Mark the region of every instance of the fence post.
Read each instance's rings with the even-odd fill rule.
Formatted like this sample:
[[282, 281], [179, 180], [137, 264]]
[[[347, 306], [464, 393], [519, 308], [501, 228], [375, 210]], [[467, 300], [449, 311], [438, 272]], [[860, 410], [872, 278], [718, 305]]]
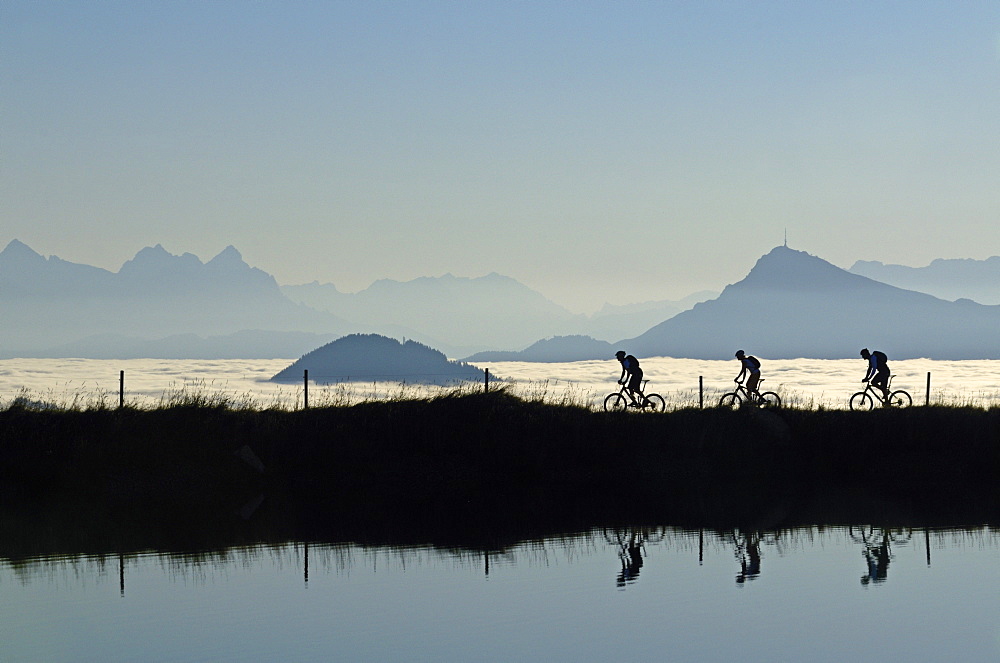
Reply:
[[304, 369], [304, 399], [303, 401], [304, 405], [304, 409], [308, 409], [309, 405], [308, 400], [308, 369]]
[[699, 376], [699, 409], [703, 409], [704, 405], [703, 388], [703, 376]]
[[931, 374], [929, 371], [927, 374], [926, 395], [925, 402], [925, 406], [929, 406], [930, 395], [931, 381]]
[[120, 370], [119, 389], [119, 408], [124, 407], [124, 370]]
[[484, 393], [488, 393], [489, 389], [489, 370], [487, 367], [485, 370], [485, 376]]

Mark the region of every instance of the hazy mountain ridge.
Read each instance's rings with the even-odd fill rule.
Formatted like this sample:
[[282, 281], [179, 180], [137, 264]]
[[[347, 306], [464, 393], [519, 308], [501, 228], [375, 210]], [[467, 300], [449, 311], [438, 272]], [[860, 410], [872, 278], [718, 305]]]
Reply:
[[875, 261], [858, 261], [850, 268], [850, 272], [905, 289], [916, 290], [950, 301], [961, 299], [969, 299], [981, 304], [1000, 305], [1000, 256], [994, 256], [984, 260], [962, 259], [936, 259], [924, 267], [912, 267]]
[[561, 361], [585, 360], [611, 357], [614, 349], [624, 349], [638, 356], [668, 356], [701, 359], [731, 359], [738, 348], [763, 358], [854, 358], [863, 346], [888, 352], [890, 358], [979, 359], [1000, 358], [1000, 306], [985, 306], [966, 299], [951, 303], [924, 293], [902, 289], [851, 273], [810, 254], [780, 246], [761, 257], [743, 280], [727, 286], [716, 299], [697, 303], [693, 307], [659, 323], [638, 336], [602, 346], [591, 339], [589, 345], [574, 337], [557, 337], [540, 341], [524, 351], [511, 353], [478, 353], [469, 359], [497, 361], [550, 361], [559, 356]]
[[484, 351], [465, 358], [467, 362], [525, 361], [544, 363], [548, 362], [566, 362], [596, 359], [606, 359], [613, 356], [616, 347], [606, 341], [598, 340], [588, 336], [572, 335], [540, 340], [521, 351]]
[[[332, 285], [279, 286], [272, 276], [248, 265], [231, 245], [204, 264], [194, 254], [172, 255], [159, 245], [141, 250], [116, 273], [39, 254], [15, 239], [0, 254], [0, 303], [5, 321], [0, 356], [70, 356], [187, 358], [232, 357], [235, 352], [268, 359], [311, 342], [364, 332], [408, 338], [455, 356], [538, 361], [604, 358], [610, 348], [625, 348], [638, 355], [728, 359], [738, 346], [763, 357], [853, 357], [861, 346], [880, 346], [895, 357], [1000, 358], [1000, 306], [986, 306], [965, 300], [952, 302], [882, 283], [842, 269], [809, 254], [779, 246], [761, 258], [742, 281], [726, 287], [718, 297], [675, 313], [669, 307], [682, 308], [709, 293], [699, 293], [684, 301], [606, 306], [592, 316], [574, 314], [515, 280], [495, 273], [480, 277], [424, 277], [405, 282], [382, 279], [357, 294], [342, 293]], [[585, 332], [603, 320], [622, 326], [642, 321], [612, 343]]]
[[[341, 318], [294, 303], [282, 295], [274, 278], [246, 264], [236, 249], [230, 246], [206, 264], [191, 254], [172, 256], [159, 245], [141, 250], [116, 273], [96, 267], [72, 263], [53, 256], [45, 258], [15, 239], [0, 254], [0, 306], [3, 310], [2, 356], [63, 356], [56, 348], [76, 345], [82, 356], [113, 356], [118, 348], [112, 338], [132, 337], [173, 347], [171, 357], [184, 352], [176, 337], [184, 335], [192, 339], [191, 355], [201, 357], [206, 343], [195, 338], [229, 335], [252, 329], [280, 332], [308, 332], [339, 335], [358, 330]], [[158, 351], [146, 344], [155, 357]], [[107, 341], [102, 348], [99, 342], [102, 337]]]
[[616, 306], [607, 304], [594, 315], [575, 314], [512, 278], [493, 273], [480, 277], [458, 277], [448, 274], [438, 277], [422, 277], [408, 281], [381, 279], [355, 294], [341, 292], [334, 284], [314, 282], [301, 285], [281, 286], [281, 291], [293, 300], [378, 329], [403, 325], [413, 330], [405, 335], [420, 339], [420, 334], [435, 339], [455, 357], [484, 351], [515, 352], [530, 345], [539, 338], [560, 335], [568, 337], [589, 336], [599, 340], [614, 339], [651, 326], [715, 294], [705, 290], [677, 302], [668, 300]]
[[717, 299], [701, 303], [634, 338], [618, 343], [638, 355], [718, 359], [730, 358], [737, 348], [769, 358], [855, 358], [861, 347], [880, 348], [894, 358], [977, 359], [1000, 358], [1000, 306], [987, 306], [969, 302], [948, 302], [924, 293], [906, 290], [851, 273], [810, 254], [778, 246], [759, 260], [744, 280], [726, 287]]
[[520, 348], [541, 336], [562, 330], [571, 331], [585, 323], [586, 318], [574, 314], [512, 278], [494, 274], [474, 278], [456, 277], [450, 274], [439, 277], [423, 277], [403, 282], [383, 278], [356, 294], [342, 293], [331, 284], [314, 283], [296, 286], [282, 286], [280, 290], [293, 300], [320, 310], [325, 310], [369, 327], [379, 328], [404, 325], [434, 339], [456, 354], [465, 354], [487, 347]]
[[238, 250], [230, 246], [205, 263], [189, 252], [174, 256], [160, 245], [142, 248], [116, 272], [42, 255], [16, 239], [0, 253], [0, 304], [4, 312], [4, 333], [0, 343], [0, 356], [127, 358], [143, 355], [153, 358], [204, 358], [218, 351], [219, 357], [270, 358], [299, 346], [292, 333], [316, 334], [317, 342], [351, 333], [374, 333], [412, 339], [458, 357], [493, 348], [520, 350], [539, 338], [555, 335], [615, 338], [644, 329], [686, 307], [688, 303], [663, 301], [616, 306], [608, 305], [591, 316], [575, 314], [514, 279], [495, 273], [480, 277], [423, 277], [404, 282], [382, 278], [358, 294], [343, 293], [330, 283], [280, 287], [272, 275], [246, 264]]

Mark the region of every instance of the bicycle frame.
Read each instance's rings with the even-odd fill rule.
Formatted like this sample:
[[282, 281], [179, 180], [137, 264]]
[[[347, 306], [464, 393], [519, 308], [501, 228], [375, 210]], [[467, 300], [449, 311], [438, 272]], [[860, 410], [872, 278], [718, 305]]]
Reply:
[[[737, 382], [735, 392], [748, 402], [753, 403], [758, 403], [761, 399], [759, 389], [752, 393], [746, 389], [744, 382]], [[763, 378], [759, 381], [762, 382]]]
[[884, 406], [888, 404], [890, 400], [892, 375], [890, 377], [886, 384], [885, 394], [883, 395], [880, 389], [875, 388], [872, 384], [870, 380], [866, 382], [866, 386], [863, 392], [870, 392], [873, 398]]
[[628, 399], [641, 403], [645, 402], [647, 400], [644, 392], [648, 380], [642, 380], [641, 388], [633, 392], [629, 392], [627, 389], [627, 382], [621, 384], [618, 393]]
[[[906, 407], [912, 404], [912, 399], [908, 392], [901, 390], [891, 391], [891, 384], [894, 376], [890, 375], [886, 383], [885, 394], [881, 394], [881, 389], [876, 389], [870, 380], [866, 381], [866, 386], [863, 390], [852, 395], [849, 400], [849, 407], [853, 410], [860, 410], [873, 409], [875, 402], [884, 407]], [[866, 403], [866, 399], [870, 399], [870, 404]]]
[[[777, 393], [773, 392], [761, 392], [759, 388], [753, 393], [749, 392], [746, 388], [744, 382], [736, 382], [736, 387], [734, 391], [725, 394], [720, 398], [719, 407], [737, 407], [744, 403], [760, 407], [770, 408], [781, 406], [781, 400]], [[764, 382], [763, 377], [758, 383], [758, 385]]]
[[627, 407], [634, 407], [640, 409], [649, 408], [657, 412], [665, 411], [665, 401], [659, 394], [645, 394], [645, 386], [648, 380], [643, 380], [640, 389], [630, 393], [627, 389], [627, 383], [621, 384], [619, 390], [608, 395], [604, 400], [604, 411], [623, 409]]

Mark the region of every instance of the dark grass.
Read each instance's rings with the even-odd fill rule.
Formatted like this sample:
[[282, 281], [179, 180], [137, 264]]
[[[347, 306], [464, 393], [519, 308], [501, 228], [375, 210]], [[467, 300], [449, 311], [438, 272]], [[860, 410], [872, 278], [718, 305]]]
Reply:
[[[580, 530], [611, 523], [640, 523], [711, 527], [870, 522], [879, 517], [911, 525], [997, 523], [1000, 510], [1000, 409], [932, 407], [864, 412], [786, 409], [781, 411], [688, 409], [663, 414], [595, 412], [585, 407], [521, 400], [501, 390], [493, 393], [457, 393], [431, 399], [398, 400], [302, 410], [232, 408], [223, 403], [188, 403], [153, 409], [40, 410], [14, 406], [0, 412], [0, 491], [7, 522], [26, 523], [46, 512], [56, 528], [98, 530], [101, 522], [130, 523], [119, 536], [138, 536], [151, 545], [168, 535], [176, 546], [211, 547], [217, 539], [234, 537], [425, 541], [489, 546], [529, 535]], [[265, 468], [262, 474], [236, 454], [250, 448]]]

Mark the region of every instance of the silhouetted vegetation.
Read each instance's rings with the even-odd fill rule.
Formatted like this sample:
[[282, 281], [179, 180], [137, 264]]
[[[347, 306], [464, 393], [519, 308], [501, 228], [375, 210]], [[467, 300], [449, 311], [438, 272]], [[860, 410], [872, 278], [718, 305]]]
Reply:
[[685, 409], [663, 414], [605, 413], [574, 405], [556, 405], [521, 399], [501, 390], [490, 393], [455, 393], [429, 399], [398, 400], [295, 411], [236, 408], [208, 401], [151, 409], [46, 410], [14, 405], [0, 412], [0, 488], [5, 522], [30, 522], [43, 511], [58, 512], [59, 527], [98, 528], [94, 523], [135, 522], [150, 540], [171, 535], [195, 547], [260, 528], [271, 536], [476, 543], [625, 522], [718, 527], [750, 523], [773, 525], [860, 522], [876, 516], [923, 525], [993, 522], [1000, 513], [1000, 409], [934, 407], [871, 411]]

